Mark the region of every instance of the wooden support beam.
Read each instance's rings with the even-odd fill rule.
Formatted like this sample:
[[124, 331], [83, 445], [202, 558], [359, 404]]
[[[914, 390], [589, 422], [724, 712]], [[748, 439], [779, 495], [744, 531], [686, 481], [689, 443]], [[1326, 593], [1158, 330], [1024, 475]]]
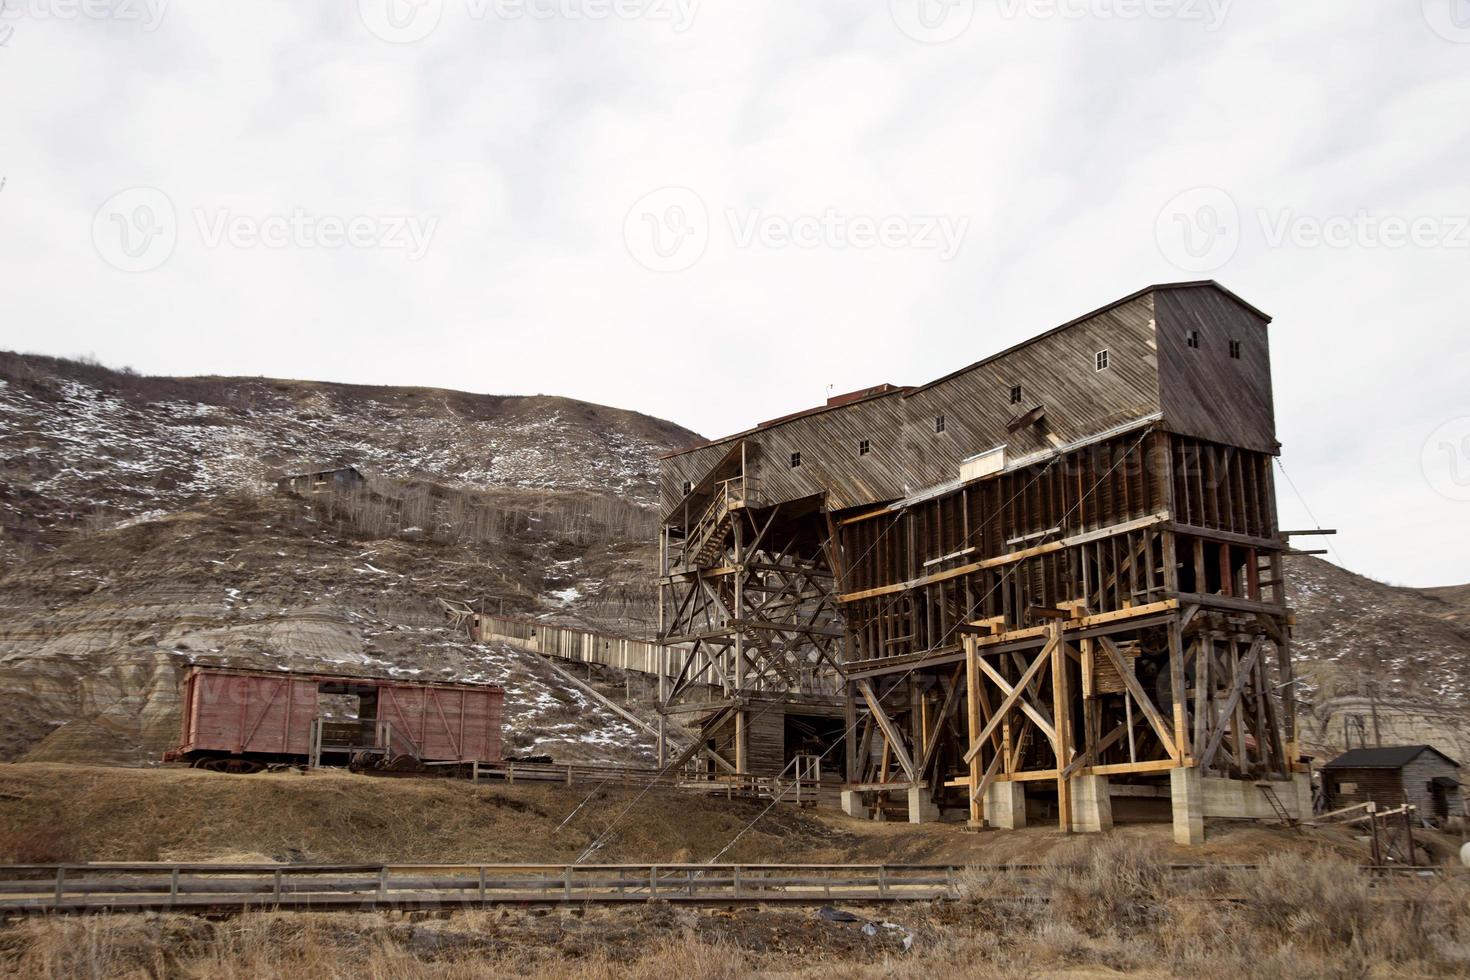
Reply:
[[1168, 520], [1167, 512], [1153, 515], [1070, 537], [961, 566], [938, 573], [876, 588], [844, 594], [838, 600], [845, 603], [902, 592], [968, 575], [978, 571], [1001, 567], [1075, 546], [1163, 523]]
[[1073, 825], [1071, 781], [1066, 771], [1071, 759], [1072, 748], [1071, 729], [1071, 717], [1072, 707], [1069, 695], [1069, 671], [1061, 624], [1057, 623], [1053, 626], [1052, 643], [1052, 679], [1055, 731], [1053, 744], [1057, 762], [1058, 824], [1062, 832], [1071, 832]]
[[1121, 677], [1129, 694], [1143, 712], [1150, 725], [1163, 744], [1167, 753], [1177, 762], [1180, 758], [1179, 750], [1162, 715], [1144, 690], [1134, 674], [1125, 663], [1124, 659], [1112, 641], [1104, 637], [1099, 639], [1099, 644]]
[[[1236, 675], [1224, 706], [1217, 716], [1217, 724], [1204, 751], [1200, 757], [1200, 767], [1207, 768], [1211, 765], [1227, 730], [1226, 721], [1231, 718], [1239, 704], [1247, 683], [1251, 677], [1255, 660], [1259, 652], [1259, 639], [1252, 646]], [[1237, 757], [1237, 764], [1242, 761]]]
[[857, 682], [857, 686], [868, 706], [874, 720], [881, 729], [888, 744], [910, 782], [917, 782], [918, 778], [913, 762], [905, 746], [900, 732], [883, 710], [880, 701], [868, 680], [864, 679]]
[[1051, 656], [1060, 645], [1060, 637], [1053, 637], [1036, 657], [1015, 686], [1009, 690], [994, 715], [971, 745], [965, 756], [965, 761], [969, 762], [977, 756], [984, 742], [990, 735], [1010, 713], [1022, 697], [1028, 685], [1048, 666]]
[[979, 668], [1001, 691], [1003, 695], [1009, 695], [1015, 690], [1020, 689], [1022, 693], [1018, 706], [1042, 731], [1049, 741], [1056, 742], [1056, 733], [1052, 720], [1044, 715], [1039, 708], [1031, 702], [1024, 688], [1013, 688], [999, 672], [996, 668], [982, 658], [978, 658], [977, 663]]
[[[966, 637], [964, 643], [966, 654], [967, 716], [967, 735], [971, 744], [977, 743], [981, 728], [980, 715], [980, 682], [977, 664], [977, 657], [973, 639]], [[978, 756], [968, 762], [969, 767], [968, 782], [971, 826], [977, 827], [982, 824], [984, 816], [983, 798], [980, 791], [981, 775]], [[1002, 753], [995, 752], [992, 759], [992, 765], [1002, 758]]]

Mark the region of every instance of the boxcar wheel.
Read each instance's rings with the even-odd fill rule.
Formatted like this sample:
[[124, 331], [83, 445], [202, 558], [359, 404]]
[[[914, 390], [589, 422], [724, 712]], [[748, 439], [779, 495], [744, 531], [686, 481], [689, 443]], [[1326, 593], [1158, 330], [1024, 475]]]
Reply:
[[237, 757], [223, 757], [203, 760], [196, 764], [198, 768], [202, 768], [210, 771], [233, 774], [254, 774], [265, 770], [265, 764], [254, 760]]

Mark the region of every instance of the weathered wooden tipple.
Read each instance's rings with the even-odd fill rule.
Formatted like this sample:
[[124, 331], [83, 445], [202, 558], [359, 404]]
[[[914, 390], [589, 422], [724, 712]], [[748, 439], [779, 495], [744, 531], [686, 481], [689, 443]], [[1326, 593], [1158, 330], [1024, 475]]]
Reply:
[[968, 807], [972, 823], [1011, 828], [1048, 813], [1065, 829], [1094, 830], [1111, 826], [1114, 798], [1145, 800], [1172, 817], [1179, 841], [1201, 840], [1204, 816], [1297, 817], [1311, 802], [1306, 770], [1298, 761], [1283, 560], [1288, 548], [1276, 520], [1271, 462], [1276, 453], [1266, 316], [1216, 283], [1153, 286], [924, 386], [873, 388], [664, 459], [660, 472], [666, 512], [661, 534], [661, 640], [694, 648], [664, 692], [665, 711], [695, 710], [680, 700], [693, 683], [723, 691], [714, 722], [731, 729], [730, 768], [747, 770], [743, 734], [757, 725], [762, 699], [792, 706], [841, 704], [846, 721], [840, 750], [849, 812], [869, 812], [903, 796], [914, 821], [942, 807]]

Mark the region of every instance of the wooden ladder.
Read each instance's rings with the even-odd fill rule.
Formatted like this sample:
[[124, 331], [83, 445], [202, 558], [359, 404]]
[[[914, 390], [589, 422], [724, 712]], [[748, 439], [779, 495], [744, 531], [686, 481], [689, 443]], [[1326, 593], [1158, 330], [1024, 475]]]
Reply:
[[1283, 826], [1300, 828], [1297, 820], [1293, 818], [1276, 792], [1274, 785], [1269, 782], [1256, 782], [1255, 785], [1263, 794], [1281, 822]]

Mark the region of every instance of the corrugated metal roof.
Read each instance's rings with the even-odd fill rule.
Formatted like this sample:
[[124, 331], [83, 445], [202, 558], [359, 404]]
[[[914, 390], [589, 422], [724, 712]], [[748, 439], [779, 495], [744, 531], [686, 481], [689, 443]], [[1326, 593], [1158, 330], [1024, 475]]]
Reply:
[[1425, 751], [1433, 752], [1458, 768], [1459, 764], [1442, 752], [1429, 745], [1412, 745], [1408, 746], [1365, 748], [1353, 749], [1334, 759], [1322, 768], [1327, 769], [1368, 768], [1400, 768], [1412, 761]]

